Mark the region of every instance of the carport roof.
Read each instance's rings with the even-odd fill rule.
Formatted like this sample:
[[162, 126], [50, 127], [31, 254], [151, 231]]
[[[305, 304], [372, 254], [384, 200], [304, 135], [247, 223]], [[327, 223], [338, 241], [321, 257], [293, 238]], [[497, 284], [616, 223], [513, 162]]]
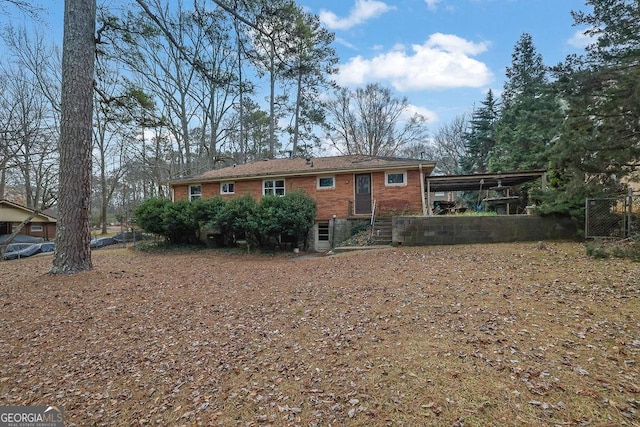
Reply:
[[546, 174], [546, 170], [531, 170], [529, 171], [507, 172], [488, 173], [484, 174], [460, 175], [436, 176], [426, 176], [427, 191], [436, 192], [459, 191], [468, 191], [484, 189], [500, 186], [515, 186], [541, 178]]

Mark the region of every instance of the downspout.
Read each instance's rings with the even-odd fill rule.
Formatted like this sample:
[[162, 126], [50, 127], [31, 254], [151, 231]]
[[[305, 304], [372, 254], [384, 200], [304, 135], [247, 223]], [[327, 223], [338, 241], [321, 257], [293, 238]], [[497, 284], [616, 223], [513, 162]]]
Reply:
[[423, 175], [423, 171], [422, 164], [419, 164], [420, 183], [422, 208], [423, 216], [426, 216], [427, 212], [425, 198], [425, 189], [424, 182], [426, 177]]

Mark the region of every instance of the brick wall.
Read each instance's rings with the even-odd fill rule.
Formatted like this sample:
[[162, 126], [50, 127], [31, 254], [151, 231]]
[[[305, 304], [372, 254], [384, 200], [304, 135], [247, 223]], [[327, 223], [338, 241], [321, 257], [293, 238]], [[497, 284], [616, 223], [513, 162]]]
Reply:
[[403, 214], [405, 215], [422, 213], [422, 206], [420, 176], [419, 170], [411, 170], [407, 172], [407, 186], [385, 186], [385, 172], [373, 173], [373, 197], [377, 202], [377, 212], [378, 216], [386, 216]]
[[[313, 197], [317, 205], [317, 220], [325, 221], [332, 219], [334, 214], [337, 218], [346, 218], [350, 215], [349, 210], [350, 204], [354, 199], [354, 173], [349, 173], [312, 176], [291, 177], [285, 178], [286, 191], [302, 190]], [[407, 171], [407, 186], [385, 186], [385, 172], [372, 172], [372, 198], [377, 200], [378, 214], [421, 213], [422, 209], [420, 178], [420, 174], [418, 170]], [[249, 194], [258, 200], [262, 195], [262, 180], [249, 180], [245, 181], [235, 181], [235, 195], [222, 195], [225, 198], [237, 197]], [[202, 195], [204, 199], [220, 195], [220, 183], [202, 183]], [[317, 189], [317, 180], [319, 176], [333, 176], [335, 187], [330, 189]], [[189, 185], [175, 185], [174, 190], [174, 200], [187, 200]]]

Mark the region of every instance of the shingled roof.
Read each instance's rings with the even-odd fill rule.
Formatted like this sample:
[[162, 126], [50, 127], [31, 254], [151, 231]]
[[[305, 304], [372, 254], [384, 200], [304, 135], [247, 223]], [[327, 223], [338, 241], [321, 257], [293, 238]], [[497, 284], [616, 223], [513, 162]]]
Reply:
[[367, 171], [397, 169], [417, 169], [422, 165], [424, 172], [429, 174], [435, 166], [434, 161], [401, 158], [358, 155], [328, 157], [271, 159], [212, 170], [196, 176], [172, 181], [171, 184], [247, 179], [277, 176], [316, 175], [326, 173]]
[[55, 213], [52, 209], [46, 209], [42, 211], [37, 211], [17, 203], [4, 199], [0, 199], [0, 221], [22, 221], [23, 218], [13, 216], [10, 219], [10, 211], [14, 212], [21, 212], [26, 216], [36, 212], [36, 215], [31, 222], [58, 222]]

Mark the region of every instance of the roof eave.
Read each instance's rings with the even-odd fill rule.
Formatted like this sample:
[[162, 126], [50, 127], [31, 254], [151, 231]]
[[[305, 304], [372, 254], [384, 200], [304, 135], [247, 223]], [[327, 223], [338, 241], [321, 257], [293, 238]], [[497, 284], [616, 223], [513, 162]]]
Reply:
[[259, 174], [222, 176], [209, 178], [205, 177], [196, 177], [166, 182], [170, 186], [210, 182], [241, 181], [279, 177], [287, 178], [299, 176], [322, 175], [350, 173], [382, 171], [404, 169], [418, 169], [422, 166], [424, 168], [435, 168], [437, 162], [420, 162], [418, 163], [388, 164], [364, 167], [339, 169], [330, 168], [307, 170], [301, 170], [285, 172], [274, 172]]

